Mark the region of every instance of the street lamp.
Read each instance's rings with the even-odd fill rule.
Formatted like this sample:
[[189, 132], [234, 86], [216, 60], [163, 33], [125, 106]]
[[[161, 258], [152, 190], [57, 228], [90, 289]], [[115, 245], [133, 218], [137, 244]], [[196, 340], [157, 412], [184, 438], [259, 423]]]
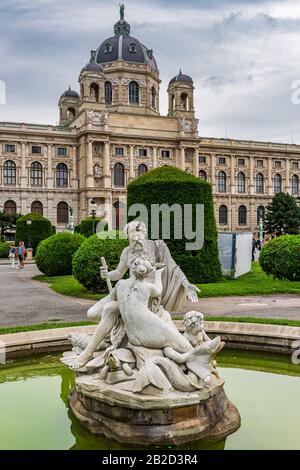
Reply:
[[31, 227], [32, 221], [33, 220], [29, 219], [26, 221], [28, 233], [28, 248], [31, 248]]
[[95, 228], [95, 221], [97, 205], [95, 200], [94, 197], [91, 201], [91, 209], [90, 214], [93, 220], [93, 226], [92, 226], [93, 233], [94, 235], [96, 231]]

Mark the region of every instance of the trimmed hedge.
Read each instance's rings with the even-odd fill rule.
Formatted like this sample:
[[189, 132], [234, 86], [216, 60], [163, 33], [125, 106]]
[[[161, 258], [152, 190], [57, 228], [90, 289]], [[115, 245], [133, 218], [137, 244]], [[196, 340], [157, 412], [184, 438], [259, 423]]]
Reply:
[[73, 234], [69, 232], [63, 232], [51, 236], [45, 240], [41, 241], [37, 249], [35, 259], [38, 269], [48, 276], [52, 276], [67, 275], [72, 273], [72, 260], [73, 256], [85, 239], [81, 234]]
[[[31, 246], [33, 250], [33, 254], [35, 254], [38, 244], [43, 240], [47, 238], [52, 235], [52, 224], [48, 219], [36, 214], [30, 213], [26, 215], [21, 217], [17, 220], [16, 227], [16, 246], [23, 240], [27, 249], [28, 247], [28, 235], [30, 229], [30, 236]], [[27, 219], [32, 221], [30, 228], [27, 225]]]
[[[93, 227], [93, 223], [95, 224], [95, 231], [97, 227], [97, 225], [102, 219], [99, 217], [95, 217], [93, 222], [93, 218], [92, 217], [88, 217], [84, 219], [75, 227], [75, 233], [79, 233], [83, 235], [87, 238], [93, 235], [94, 235]], [[106, 223], [104, 230], [108, 229], [107, 228], [107, 225]]]
[[[217, 233], [214, 212], [212, 191], [211, 186], [208, 182], [173, 167], [163, 166], [141, 176], [128, 184], [127, 208], [136, 203], [143, 204], [147, 207], [149, 215], [151, 210], [151, 204], [167, 204], [170, 206], [174, 204], [179, 204], [183, 207], [184, 204], [193, 204], [193, 231], [195, 228], [195, 210], [196, 204], [204, 204], [204, 244], [203, 248], [197, 251], [186, 251], [185, 243], [191, 241], [184, 238], [184, 229], [182, 230], [183, 236], [183, 240], [165, 240], [175, 261], [181, 268], [191, 283], [206, 283], [215, 282], [221, 279], [221, 268], [219, 260], [217, 240]], [[171, 219], [171, 238], [173, 235], [173, 229], [174, 221]], [[149, 238], [151, 238], [150, 222], [149, 224]], [[160, 237], [162, 236], [160, 226]]]
[[284, 279], [292, 281], [300, 281], [300, 235], [283, 235], [268, 242], [262, 249], [260, 253], [259, 262], [264, 272], [278, 279]]
[[11, 244], [8, 242], [0, 242], [0, 259], [7, 258], [8, 258], [9, 254], [10, 246]]
[[105, 257], [108, 268], [110, 271], [115, 269], [119, 262], [120, 256], [123, 250], [128, 244], [128, 239], [99, 239], [97, 235], [93, 235], [83, 243], [75, 254], [73, 260], [73, 274], [80, 283], [89, 290], [95, 292], [107, 292], [107, 286], [106, 281], [101, 279], [100, 275], [101, 257]]

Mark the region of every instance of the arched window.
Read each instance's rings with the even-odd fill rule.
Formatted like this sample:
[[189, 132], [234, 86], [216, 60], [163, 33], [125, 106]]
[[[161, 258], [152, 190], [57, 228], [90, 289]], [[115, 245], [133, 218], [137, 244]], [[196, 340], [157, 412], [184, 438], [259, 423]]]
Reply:
[[256, 176], [256, 193], [262, 194], [264, 191], [264, 177], [262, 173], [258, 173]]
[[69, 219], [69, 208], [67, 203], [65, 202], [59, 202], [57, 206], [57, 223], [60, 224], [67, 224]]
[[4, 184], [9, 185], [15, 185], [16, 183], [16, 165], [13, 161], [9, 160], [5, 162], [3, 168], [3, 172]]
[[113, 181], [114, 187], [124, 187], [125, 185], [125, 169], [123, 164], [121, 163], [117, 163], [114, 165], [113, 172]]
[[68, 169], [67, 165], [63, 163], [59, 163], [56, 168], [56, 186], [59, 187], [68, 187]]
[[238, 210], [238, 224], [241, 225], [246, 225], [247, 223], [247, 210], [245, 206], [243, 205], [241, 205]]
[[154, 85], [151, 90], [151, 104], [152, 108], [156, 109], [156, 91]]
[[43, 204], [39, 201], [34, 201], [31, 205], [31, 213], [32, 213], [43, 216]]
[[274, 193], [277, 194], [281, 192], [282, 190], [282, 181], [281, 176], [280, 174], [276, 174], [274, 177]]
[[43, 175], [42, 167], [41, 163], [36, 161], [37, 162], [33, 162], [30, 167], [30, 176], [31, 186], [42, 186], [42, 173]]
[[125, 215], [126, 217], [125, 205], [120, 200], [116, 200], [113, 204], [112, 226], [114, 230], [120, 230], [126, 224], [126, 220]]
[[218, 174], [217, 179], [217, 191], [221, 193], [227, 192], [226, 191], [226, 174], [224, 171], [220, 171]]
[[97, 103], [99, 100], [99, 87], [96, 83], [92, 83], [90, 86], [90, 95], [91, 99], [95, 100]]
[[207, 180], [207, 174], [204, 170], [200, 170], [199, 173], [199, 178], [204, 179], [202, 180]]
[[222, 225], [227, 225], [228, 223], [228, 210], [226, 206], [225, 205], [221, 205], [219, 208], [219, 224]]
[[137, 82], [135, 81], [131, 81], [129, 84], [129, 103], [132, 104], [139, 104], [139, 86]]
[[264, 206], [259, 206], [257, 209], [257, 226], [262, 218], [263, 221], [265, 217], [265, 210]]
[[9, 200], [4, 203], [4, 213], [9, 214], [16, 214], [17, 212], [17, 206], [15, 202], [11, 200]]
[[74, 108], [73, 107], [69, 107], [71, 108], [68, 108], [67, 113], [67, 119], [74, 119], [76, 114], [76, 112]]
[[148, 172], [148, 169], [146, 165], [144, 164], [140, 164], [138, 167], [138, 172], [137, 170], [138, 176], [140, 176]]
[[188, 111], [189, 111], [189, 99], [187, 94], [186, 93], [182, 93], [181, 96], [181, 106], [183, 110]]
[[243, 172], [239, 172], [237, 175], [237, 192], [240, 193], [245, 193], [246, 187], [246, 181], [245, 174]]
[[297, 175], [293, 175], [291, 181], [291, 191], [293, 195], [295, 195], [299, 193], [299, 179]]
[[175, 98], [174, 94], [172, 94], [171, 99], [171, 111], [175, 111]]
[[107, 81], [105, 83], [105, 102], [107, 105], [111, 105], [112, 103], [112, 86], [111, 82]]

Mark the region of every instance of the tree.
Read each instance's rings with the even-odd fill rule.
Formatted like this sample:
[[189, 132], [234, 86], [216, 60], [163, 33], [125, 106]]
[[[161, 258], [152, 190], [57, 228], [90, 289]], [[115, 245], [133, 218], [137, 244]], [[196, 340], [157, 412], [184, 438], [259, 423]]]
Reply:
[[273, 199], [271, 204], [266, 207], [265, 226], [267, 233], [271, 233], [277, 236], [288, 234], [298, 234], [300, 225], [300, 209], [295, 198], [290, 195], [281, 192], [276, 195]]
[[[103, 219], [100, 217], [94, 217], [89, 216], [81, 221], [75, 228], [75, 233], [79, 233], [83, 235], [87, 238], [91, 236], [96, 232], [97, 226], [97, 224]], [[104, 230], [107, 230], [107, 225], [105, 222], [105, 225]]]
[[[171, 239], [164, 239], [173, 257], [191, 283], [204, 283], [215, 282], [221, 279], [221, 269], [219, 258], [216, 227], [213, 203], [212, 188], [209, 183], [174, 167], [162, 166], [143, 175], [128, 184], [127, 208], [137, 203], [146, 206], [149, 215], [153, 204], [165, 204], [170, 207], [174, 204], [181, 207], [183, 214], [185, 203], [193, 207], [192, 227], [194, 231], [196, 227], [195, 213], [197, 205], [204, 205], [204, 246], [200, 249], [186, 250], [186, 242], [188, 242], [184, 225], [185, 221], [183, 216], [180, 220], [182, 239], [173, 237], [174, 231], [175, 216], [171, 217], [170, 229]], [[151, 238], [151, 224], [149, 224], [149, 238]], [[162, 237], [162, 227], [160, 227], [159, 239]]]
[[21, 214], [11, 214], [0, 211], [0, 241], [5, 239], [5, 235], [6, 235], [12, 231], [14, 231], [16, 227], [16, 222], [19, 217], [21, 217]]
[[[30, 240], [30, 244], [33, 250], [34, 256], [37, 247], [40, 241], [46, 239], [52, 235], [52, 226], [50, 221], [42, 216], [32, 213], [30, 213], [18, 218], [16, 225], [16, 241], [17, 245], [20, 241], [24, 241], [26, 247], [28, 247]], [[28, 220], [32, 220], [31, 221], [30, 227], [27, 223]]]

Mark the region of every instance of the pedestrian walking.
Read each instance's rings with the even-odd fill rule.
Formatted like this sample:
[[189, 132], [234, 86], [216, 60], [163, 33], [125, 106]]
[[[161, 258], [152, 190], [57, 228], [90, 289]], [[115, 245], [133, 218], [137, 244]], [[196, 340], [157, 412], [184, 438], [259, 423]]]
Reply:
[[10, 261], [11, 263], [11, 267], [14, 268], [15, 268], [16, 251], [16, 249], [13, 243], [10, 247], [9, 256]]
[[18, 251], [19, 268], [22, 269], [24, 268], [24, 263], [26, 252], [26, 250], [24, 242], [20, 242], [19, 244]]

